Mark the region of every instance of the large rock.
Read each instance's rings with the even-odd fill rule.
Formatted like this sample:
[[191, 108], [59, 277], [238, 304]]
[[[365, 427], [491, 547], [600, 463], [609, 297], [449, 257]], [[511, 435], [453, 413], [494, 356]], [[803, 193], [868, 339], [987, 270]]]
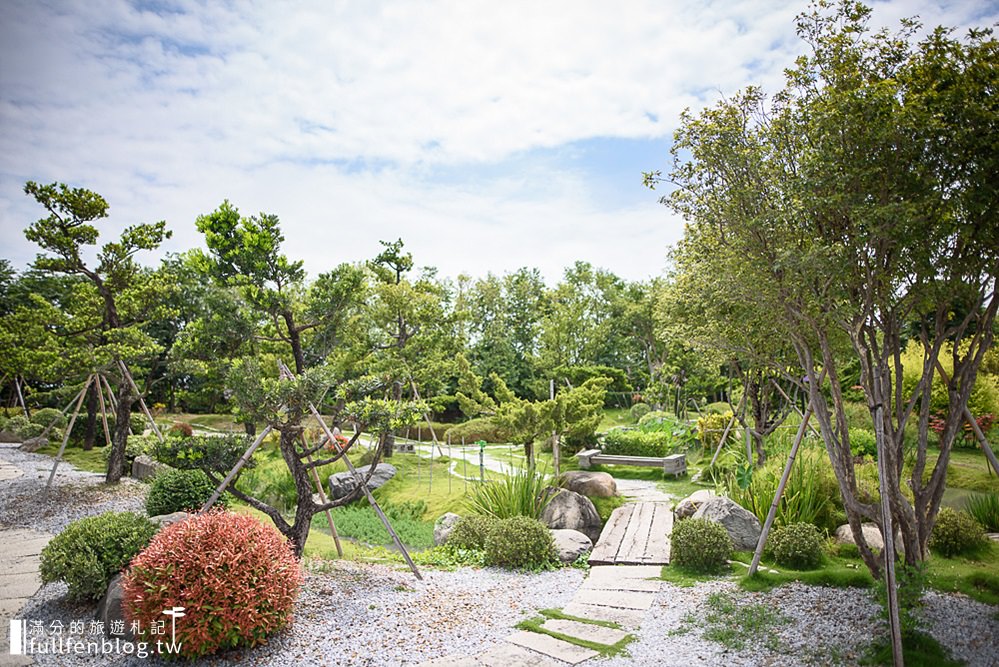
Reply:
[[124, 594], [121, 574], [119, 573], [112, 578], [105, 594], [99, 602], [96, 615], [97, 619], [102, 622], [105, 629], [105, 634], [109, 632], [114, 621], [119, 621], [123, 624], [125, 633], [122, 638], [130, 641], [133, 637], [130, 627], [130, 623], [125, 618], [123, 607]]
[[717, 497], [715, 493], [709, 490], [698, 490], [678, 503], [674, 509], [674, 516], [676, 520], [681, 520], [692, 517], [701, 506], [710, 499]]
[[[880, 528], [875, 523], [863, 523], [861, 527], [866, 542], [870, 548], [880, 551], [884, 549], [884, 542]], [[837, 528], [834, 534], [835, 541], [839, 543], [849, 543], [856, 544], [855, 537], [850, 524], [843, 524]], [[900, 533], [896, 533], [895, 546], [896, 551], [900, 553], [904, 553], [904, 546], [900, 538]]]
[[602, 522], [592, 502], [587, 497], [572, 491], [562, 489], [553, 498], [542, 513], [541, 520], [547, 527], [555, 529], [569, 529], [579, 531], [588, 537], [592, 542], [596, 542], [601, 532]]
[[156, 525], [157, 525], [160, 530], [170, 525], [183, 521], [193, 515], [189, 513], [182, 511], [172, 513], [163, 515], [158, 515], [150, 517], [150, 521]]
[[589, 537], [579, 531], [568, 529], [550, 529], [554, 541], [557, 553], [561, 562], [569, 563], [574, 561], [582, 555], [592, 549], [593, 543]]
[[[345, 497], [357, 487], [357, 481], [351, 472], [343, 472], [331, 476], [329, 480], [329, 500], [335, 500]], [[380, 487], [396, 475], [396, 467], [386, 463], [380, 463], [366, 486], [371, 491]], [[366, 477], [371, 466], [361, 466], [356, 469], [362, 479]]]
[[461, 519], [460, 515], [450, 512], [441, 516], [435, 521], [434, 528], [434, 543], [436, 547], [446, 542], [454, 528]]
[[692, 517], [696, 519], [706, 519], [721, 524], [731, 537], [735, 550], [752, 550], [756, 548], [761, 532], [761, 525], [757, 517], [727, 497], [715, 497], [704, 502]]
[[586, 496], [597, 497], [612, 497], [617, 495], [617, 486], [613, 477], [605, 472], [597, 472], [581, 470], [572, 470], [562, 474], [562, 486], [569, 490]]
[[28, 452], [35, 452], [49, 444], [49, 441], [47, 437], [37, 436], [23, 441], [19, 449]]
[[11, 431], [5, 430], [0, 430], [0, 442], [5, 443], [21, 443], [21, 438], [17, 434]]
[[147, 455], [140, 455], [133, 460], [131, 468], [131, 477], [138, 480], [145, 480], [150, 478], [159, 472], [170, 469], [170, 467], [153, 459]]

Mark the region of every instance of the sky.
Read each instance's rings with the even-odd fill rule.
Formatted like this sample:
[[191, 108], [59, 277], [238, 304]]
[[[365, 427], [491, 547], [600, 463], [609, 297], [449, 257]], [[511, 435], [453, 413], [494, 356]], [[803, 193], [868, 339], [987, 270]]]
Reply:
[[[174, 236], [161, 249], [174, 253], [203, 244], [194, 221], [227, 199], [246, 216], [264, 212], [280, 216], [288, 257], [302, 260], [312, 276], [341, 263], [374, 258], [381, 240], [403, 239], [418, 266], [435, 266], [443, 276], [502, 274], [524, 266], [539, 268], [549, 282], [557, 281], [565, 267], [580, 259], [634, 281], [662, 275], [668, 247], [682, 237], [683, 225], [642, 182], [642, 172], [668, 168], [672, 133], [684, 108], [697, 110], [752, 84], [774, 92], [803, 46], [794, 31], [794, 18], [807, 4], [760, 0], [399, 1], [234, 2], [179, 0], [0, 0], [0, 256], [23, 269], [38, 251], [23, 235], [23, 228], [46, 213], [22, 191], [26, 181], [60, 182], [97, 191], [110, 202], [110, 217], [100, 224], [103, 238], [113, 238], [127, 225], [165, 219]], [[999, 0], [894, 0], [874, 3], [874, 25], [896, 25], [900, 17], [919, 15], [926, 26], [985, 26], [999, 23]]]

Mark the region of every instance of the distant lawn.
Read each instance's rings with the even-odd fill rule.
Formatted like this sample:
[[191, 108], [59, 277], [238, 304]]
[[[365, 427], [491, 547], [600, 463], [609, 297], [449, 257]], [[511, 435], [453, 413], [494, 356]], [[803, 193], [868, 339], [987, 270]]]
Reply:
[[[62, 460], [81, 470], [104, 474], [107, 470], [107, 463], [104, 457], [104, 447], [97, 447], [85, 452], [81, 447], [69, 445], [65, 451]], [[54, 458], [58, 453], [61, 443], [50, 442], [50, 444], [40, 449], [35, 453], [46, 455]]]

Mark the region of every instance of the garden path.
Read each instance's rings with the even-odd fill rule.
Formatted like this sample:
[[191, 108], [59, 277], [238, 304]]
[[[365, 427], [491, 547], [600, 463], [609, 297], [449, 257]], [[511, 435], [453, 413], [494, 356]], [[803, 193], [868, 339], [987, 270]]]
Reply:
[[[0, 529], [0, 624], [0, 667], [10, 667], [34, 664], [30, 657], [10, 654], [10, 620], [15, 619], [27, 600], [35, 594], [41, 586], [39, 571], [40, 554], [42, 549], [51, 539], [52, 535], [25, 529]], [[23, 471], [0, 457], [0, 483], [22, 476]]]
[[672, 506], [669, 502], [637, 502], [614, 509], [588, 559], [591, 565], [665, 565], [669, 564], [670, 546], [668, 537], [672, 530], [673, 519]]

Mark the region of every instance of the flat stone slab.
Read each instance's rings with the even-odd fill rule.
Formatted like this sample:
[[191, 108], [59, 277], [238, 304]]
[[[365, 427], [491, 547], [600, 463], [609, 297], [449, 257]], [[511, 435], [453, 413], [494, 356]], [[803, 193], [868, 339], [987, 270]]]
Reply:
[[591, 568], [588, 576], [582, 585], [581, 589], [617, 590], [655, 592], [659, 590], [662, 582], [658, 579], [661, 573], [658, 566], [649, 567], [639, 566], [640, 570], [626, 570], [625, 568], [637, 566], [598, 566]]
[[564, 663], [553, 659], [546, 655], [511, 643], [503, 642], [477, 656], [477, 665], [484, 667], [564, 667]]
[[590, 575], [611, 576], [626, 578], [655, 579], [660, 577], [662, 572], [662, 567], [658, 565], [625, 565], [593, 566], [590, 570]]
[[644, 612], [651, 608], [655, 597], [654, 593], [647, 592], [580, 589], [571, 601], [584, 604], [605, 606], [639, 610]]
[[543, 654], [548, 656], [574, 665], [600, 655], [596, 651], [579, 646], [544, 634], [525, 631], [521, 631], [506, 638], [508, 642]]
[[23, 475], [23, 471], [15, 466], [5, 461], [0, 460], [0, 481], [5, 481], [17, 478]]
[[559, 619], [548, 619], [541, 627], [547, 630], [576, 638], [611, 646], [623, 640], [628, 636], [627, 632], [592, 624], [582, 623], [575, 621]]
[[563, 608], [563, 612], [569, 615], [588, 619], [615, 622], [627, 629], [639, 629], [645, 617], [645, 612], [637, 610], [586, 604], [575, 602], [571, 602]]

